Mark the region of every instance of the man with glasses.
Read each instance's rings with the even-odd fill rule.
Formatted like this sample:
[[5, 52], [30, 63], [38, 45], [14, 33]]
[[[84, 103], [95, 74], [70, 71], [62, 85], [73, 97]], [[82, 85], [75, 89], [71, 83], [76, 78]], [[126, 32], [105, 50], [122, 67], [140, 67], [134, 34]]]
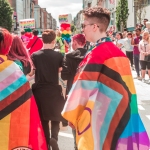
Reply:
[[77, 70], [72, 87], [68, 95], [68, 98], [63, 111], [62, 114], [70, 123], [70, 126], [76, 129], [76, 136], [77, 145], [79, 150], [119, 150], [124, 149], [128, 150], [139, 149], [148, 149], [149, 145], [149, 139], [139, 115], [137, 109], [136, 94], [131, 73], [129, 60], [128, 59], [119, 48], [116, 47], [106, 35], [106, 31], [110, 22], [110, 13], [107, 9], [99, 7], [92, 7], [94, 8], [89, 8], [83, 11], [84, 17], [84, 21], [82, 26], [85, 37], [87, 41], [94, 43], [93, 48], [88, 52], [83, 60], [80, 64]]

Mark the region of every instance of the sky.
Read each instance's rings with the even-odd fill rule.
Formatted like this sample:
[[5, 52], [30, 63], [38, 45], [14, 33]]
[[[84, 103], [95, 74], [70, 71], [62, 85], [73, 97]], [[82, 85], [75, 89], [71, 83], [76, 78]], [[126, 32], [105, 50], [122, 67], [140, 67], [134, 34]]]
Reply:
[[67, 14], [69, 14], [67, 13], [72, 14], [72, 18], [74, 18], [79, 11], [82, 10], [82, 0], [38, 0], [39, 2], [40, 7], [45, 8], [46, 8], [48, 12], [52, 14], [53, 18], [55, 18], [57, 21], [57, 25], [59, 25], [58, 20], [58, 16], [60, 15]]

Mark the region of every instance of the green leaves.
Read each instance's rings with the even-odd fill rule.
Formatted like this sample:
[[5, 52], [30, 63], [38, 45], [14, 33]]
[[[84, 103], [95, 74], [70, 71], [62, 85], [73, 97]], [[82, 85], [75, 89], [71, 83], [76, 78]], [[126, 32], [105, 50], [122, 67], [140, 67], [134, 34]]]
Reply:
[[119, 0], [118, 7], [117, 5], [116, 12], [116, 25], [119, 31], [121, 28], [121, 27], [124, 28], [126, 27], [127, 21], [129, 15], [128, 11], [129, 13], [128, 5], [128, 1], [126, 0]]
[[13, 10], [10, 6], [7, 0], [0, 0], [0, 26], [9, 30], [10, 31], [11, 31], [12, 25], [12, 18]]

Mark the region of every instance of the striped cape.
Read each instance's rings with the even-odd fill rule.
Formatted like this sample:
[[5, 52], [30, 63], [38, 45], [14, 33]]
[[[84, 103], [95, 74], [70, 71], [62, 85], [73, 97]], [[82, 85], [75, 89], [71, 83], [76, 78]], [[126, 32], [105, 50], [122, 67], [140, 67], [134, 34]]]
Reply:
[[111, 42], [104, 42], [97, 46], [90, 52], [87, 55], [81, 63], [77, 71], [72, 88], [68, 96], [68, 99], [65, 105], [64, 109], [62, 113], [63, 117], [73, 124], [76, 129], [76, 137], [78, 148], [80, 150], [148, 150], [149, 144], [149, 139], [142, 122], [138, 113], [137, 104], [137, 97], [131, 73], [129, 61], [125, 55]]
[[7, 57], [5, 56], [0, 55], [0, 150], [17, 150], [23, 148], [21, 149], [32, 150], [47, 150], [44, 135], [40, 121], [35, 101], [31, 91], [29, 83], [24, 75], [17, 65], [12, 61], [7, 60]]

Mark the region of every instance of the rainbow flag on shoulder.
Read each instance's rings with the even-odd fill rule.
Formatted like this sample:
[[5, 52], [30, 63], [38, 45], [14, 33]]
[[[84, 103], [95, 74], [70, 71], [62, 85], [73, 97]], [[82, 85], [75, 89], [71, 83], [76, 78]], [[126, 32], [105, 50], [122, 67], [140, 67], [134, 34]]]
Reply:
[[0, 150], [47, 150], [46, 145], [45, 139], [41, 124], [38, 112], [34, 98], [31, 91], [30, 86], [28, 81], [18, 66], [12, 61], [7, 60], [7, 56], [0, 55]]
[[73, 85], [62, 113], [63, 117], [73, 124], [76, 129], [76, 137], [78, 148], [78, 150], [149, 150], [149, 139], [146, 131], [138, 113], [137, 104], [137, 97], [130, 68], [129, 59], [110, 41], [106, 39], [101, 43], [97, 45], [93, 50], [89, 52], [79, 66], [77, 73], [75, 77]]

